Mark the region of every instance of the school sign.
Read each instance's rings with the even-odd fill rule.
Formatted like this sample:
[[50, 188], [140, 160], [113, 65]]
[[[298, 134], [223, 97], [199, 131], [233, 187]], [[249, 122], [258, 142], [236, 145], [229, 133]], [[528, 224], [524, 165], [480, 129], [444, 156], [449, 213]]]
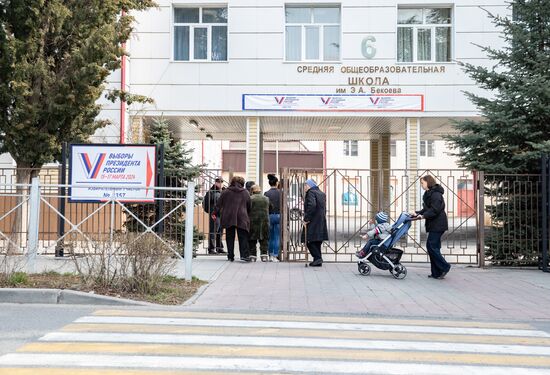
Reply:
[[106, 201], [113, 198], [126, 202], [153, 202], [155, 194], [154, 188], [156, 181], [156, 147], [148, 145], [91, 145], [71, 145], [70, 152], [70, 161], [69, 178], [71, 187], [69, 195], [71, 201], [98, 202]]

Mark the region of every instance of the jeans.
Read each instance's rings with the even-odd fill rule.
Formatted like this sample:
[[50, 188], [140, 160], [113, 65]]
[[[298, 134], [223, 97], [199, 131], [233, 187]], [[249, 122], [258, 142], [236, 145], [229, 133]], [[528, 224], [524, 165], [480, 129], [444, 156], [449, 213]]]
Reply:
[[365, 253], [365, 254], [369, 254], [368, 253], [373, 245], [377, 245], [380, 244], [381, 240], [375, 239], [373, 238], [368, 241], [362, 249]]
[[322, 260], [321, 248], [323, 241], [308, 241], [307, 243], [307, 247], [309, 251], [312, 256], [314, 261], [317, 260]]
[[269, 233], [269, 254], [275, 257], [277, 257], [279, 253], [280, 241], [280, 214], [270, 214], [269, 217], [270, 230]]
[[228, 253], [228, 259], [233, 261], [234, 257], [235, 237], [238, 236], [240, 258], [249, 258], [249, 232], [244, 229], [233, 226], [226, 229], [226, 241]]
[[429, 232], [428, 235], [426, 244], [431, 265], [431, 275], [436, 278], [440, 277], [444, 273], [448, 273], [451, 267], [442, 255], [440, 250], [441, 248], [441, 238], [444, 232]]
[[223, 250], [222, 237], [222, 229], [220, 223], [220, 219], [219, 217], [214, 220], [209, 216], [209, 226], [208, 249], [209, 251], [216, 250]]

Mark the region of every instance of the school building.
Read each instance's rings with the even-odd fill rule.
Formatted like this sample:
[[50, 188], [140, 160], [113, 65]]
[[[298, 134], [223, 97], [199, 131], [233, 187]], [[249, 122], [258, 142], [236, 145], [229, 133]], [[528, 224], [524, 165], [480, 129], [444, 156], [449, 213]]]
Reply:
[[[453, 121], [468, 118], [480, 119], [479, 113], [463, 92], [482, 92], [463, 72], [458, 62], [486, 65], [492, 64], [478, 46], [500, 47], [504, 43], [500, 33], [487, 17], [487, 12], [504, 16], [512, 13], [505, 0], [225, 0], [158, 0], [158, 7], [136, 14], [135, 30], [126, 46], [129, 54], [123, 63], [123, 69], [112, 74], [107, 85], [152, 98], [153, 104], [103, 103], [102, 116], [113, 124], [97, 132], [94, 140], [100, 142], [141, 143], [152, 120], [163, 115], [176, 136], [191, 143], [195, 150], [195, 160], [222, 171], [244, 173], [246, 178], [263, 184], [265, 173], [280, 171], [282, 167], [302, 168], [323, 179], [339, 170], [366, 170], [371, 174], [347, 173], [343, 177], [352, 188], [334, 184], [333, 194], [355, 194], [354, 199], [369, 202], [366, 216], [394, 201], [393, 212], [414, 208], [419, 205], [420, 193], [415, 182], [422, 170], [457, 170], [456, 163], [443, 137], [453, 132]], [[440, 174], [454, 197], [459, 195], [457, 185], [468, 190], [473, 177], [465, 172]], [[460, 217], [468, 214], [469, 202], [449, 203], [461, 227]], [[349, 200], [338, 198], [341, 214], [350, 213]], [[467, 262], [466, 246], [460, 261]], [[224, 167], [230, 158], [237, 164]], [[341, 231], [339, 223], [334, 230]]]
[[201, 141], [191, 144], [215, 165], [222, 158], [209, 156], [221, 153], [224, 147], [222, 141], [240, 142], [246, 154], [246, 178], [260, 181], [262, 173], [264, 142], [287, 141], [315, 142], [312, 151], [326, 151], [325, 167], [357, 166], [375, 168], [456, 167], [452, 159], [444, 158], [447, 148], [441, 137], [453, 131], [452, 120], [478, 117], [478, 113], [462, 92], [481, 91], [462, 71], [458, 61], [484, 65], [490, 63], [477, 45], [497, 47], [503, 43], [500, 35], [487, 16], [487, 12], [503, 15], [511, 13], [504, 0], [458, 0], [446, 2], [427, 0], [345, 0], [337, 1], [229, 0], [225, 2], [206, 0], [177, 1], [161, 0], [158, 8], [136, 14], [135, 32], [127, 46], [130, 56], [126, 61], [124, 74], [113, 73], [109, 85], [119, 87], [122, 82], [127, 90], [154, 98], [154, 104], [123, 106], [106, 103], [102, 116], [111, 120], [114, 125], [98, 132], [97, 140], [117, 142], [122, 134], [125, 142], [140, 142], [145, 126], [158, 116], [164, 116], [181, 139]]

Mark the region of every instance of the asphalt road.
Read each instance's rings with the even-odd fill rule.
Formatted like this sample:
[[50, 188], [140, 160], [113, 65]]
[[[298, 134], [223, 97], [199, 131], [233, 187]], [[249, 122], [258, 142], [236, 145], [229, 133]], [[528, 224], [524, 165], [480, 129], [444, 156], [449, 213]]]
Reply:
[[103, 308], [90, 306], [13, 305], [0, 303], [0, 375], [72, 375], [76, 374], [101, 375], [134, 375], [138, 372], [150, 374], [195, 374], [199, 371], [218, 374], [236, 374], [248, 370], [252, 374], [280, 373], [343, 374], [481, 374], [550, 374], [550, 322], [519, 322], [398, 318], [347, 315], [299, 315], [249, 311], [245, 313], [206, 311], [187, 311], [183, 309], [117, 308]]
[[56, 330], [73, 321], [79, 317], [90, 313], [95, 310], [94, 306], [43, 305], [25, 304], [0, 304], [0, 355], [11, 352], [26, 343], [34, 341], [48, 332]]

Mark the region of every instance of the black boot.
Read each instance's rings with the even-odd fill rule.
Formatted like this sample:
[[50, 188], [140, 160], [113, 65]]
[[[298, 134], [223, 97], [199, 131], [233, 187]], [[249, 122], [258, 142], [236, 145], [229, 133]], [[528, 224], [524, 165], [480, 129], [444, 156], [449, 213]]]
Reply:
[[323, 262], [323, 260], [321, 259], [317, 259], [315, 260], [310, 263], [309, 264], [310, 267], [321, 267]]

